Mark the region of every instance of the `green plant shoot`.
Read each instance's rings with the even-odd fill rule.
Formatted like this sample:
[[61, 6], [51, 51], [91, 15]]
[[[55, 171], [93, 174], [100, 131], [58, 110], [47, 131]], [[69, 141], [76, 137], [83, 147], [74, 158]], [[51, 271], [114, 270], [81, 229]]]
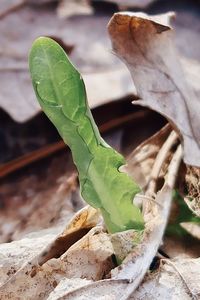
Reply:
[[71, 149], [74, 162], [78, 170], [82, 197], [92, 206], [101, 210], [107, 228], [110, 233], [132, 229], [142, 230], [144, 226], [142, 215], [138, 207], [133, 205], [133, 198], [140, 190], [137, 184], [126, 174], [119, 171], [120, 166], [125, 164], [124, 158], [107, 144], [101, 137], [88, 106], [84, 82], [79, 73], [72, 64], [64, 51], [56, 42], [49, 38], [41, 37], [36, 40], [33, 45], [31, 50], [29, 59], [30, 69], [33, 85], [37, 98], [42, 108], [45, 113], [55, 126], [64, 141]]

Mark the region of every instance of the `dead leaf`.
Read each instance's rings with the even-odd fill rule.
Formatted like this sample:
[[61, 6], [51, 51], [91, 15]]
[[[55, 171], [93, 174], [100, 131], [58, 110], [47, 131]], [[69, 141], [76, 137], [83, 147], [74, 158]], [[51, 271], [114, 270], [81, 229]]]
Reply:
[[10, 1], [5, 0], [1, 0], [0, 7], [0, 19], [4, 17], [8, 14], [18, 9], [25, 4], [26, 0], [8, 0]]
[[187, 164], [196, 166], [200, 166], [200, 139], [199, 126], [200, 104], [192, 88], [186, 83], [173, 42], [172, 31], [168, 24], [169, 20], [172, 15], [168, 14], [151, 17], [140, 13], [118, 13], [114, 15], [109, 24], [109, 33], [111, 38], [114, 51], [128, 66], [134, 81], [139, 97], [142, 99], [134, 103], [137, 104], [150, 107], [167, 117], [175, 128], [179, 130], [183, 138], [184, 150], [184, 159]]
[[194, 213], [195, 214], [200, 217], [200, 169], [195, 167], [187, 166], [186, 169], [185, 183], [187, 188], [187, 194], [184, 199], [188, 206]]
[[76, 278], [71, 279], [67, 278], [63, 278], [56, 287], [50, 294], [47, 299], [48, 300], [55, 300], [64, 299], [61, 297], [65, 297], [66, 291], [69, 293], [74, 291], [79, 288], [89, 284], [93, 282], [91, 280]]
[[66, 18], [70, 17], [74, 15], [82, 15], [80, 14], [86, 15], [90, 15], [93, 13], [93, 9], [90, 5], [88, 0], [63, 0], [59, 2], [57, 9], [57, 13], [60, 18]]
[[141, 299], [150, 300], [156, 300], [160, 299], [164, 300], [173, 299], [181, 299], [185, 300], [194, 299], [199, 299], [200, 295], [200, 259], [185, 259], [181, 258], [183, 259], [165, 260], [165, 259], [161, 261], [161, 265], [158, 271], [153, 273], [146, 276], [143, 282], [138, 289], [130, 298], [132, 300], [143, 300]]
[[44, 174], [48, 173], [48, 169], [36, 174], [26, 175], [24, 177], [9, 181], [1, 185], [0, 189], [1, 203], [2, 207], [0, 215], [1, 242], [6, 242], [22, 238], [29, 233], [44, 229], [48, 231], [50, 228], [59, 227], [66, 223], [66, 221], [70, 219], [75, 211], [73, 204], [73, 198], [74, 192], [77, 186], [76, 178], [73, 174], [70, 178], [67, 172], [66, 176], [61, 177], [60, 172], [62, 172], [59, 167], [52, 164], [51, 169], [54, 175], [53, 177], [49, 174], [47, 174], [44, 180]]
[[181, 225], [184, 229], [194, 237], [198, 239], [200, 239], [200, 224], [189, 222], [182, 222]]
[[170, 259], [177, 258], [198, 258], [199, 256], [199, 252], [200, 244], [199, 240], [198, 240], [194, 238], [190, 235], [184, 236], [183, 237], [171, 236], [165, 235], [163, 242], [163, 243], [160, 248], [162, 252], [166, 254], [166, 256], [170, 257]]
[[[107, 37], [106, 28], [109, 16], [96, 16], [85, 17], [80, 15], [76, 18], [59, 19], [50, 5], [46, 4], [42, 10], [38, 5], [26, 6], [19, 10], [17, 14], [9, 14], [0, 21], [0, 51], [1, 55], [0, 66], [0, 107], [11, 115], [12, 118], [18, 122], [24, 122], [38, 113], [40, 109], [36, 100], [32, 86], [28, 69], [28, 54], [34, 39], [41, 35], [46, 36], [51, 36], [62, 42], [62, 45], [73, 45], [74, 47], [71, 56], [73, 62], [86, 77], [89, 100], [92, 106], [96, 106], [112, 99], [117, 99], [130, 93], [134, 93], [134, 88], [131, 84], [131, 79], [129, 73], [121, 63], [107, 50], [109, 46], [109, 41]], [[104, 85], [104, 90], [99, 88]]]
[[[51, 229], [45, 237], [38, 231], [37, 236], [42, 235], [43, 243], [40, 240], [36, 241], [36, 248], [32, 247], [35, 237], [35, 233], [32, 240], [29, 238], [8, 244], [4, 244], [0, 245], [4, 254], [2, 258], [3, 270], [4, 274], [0, 289], [0, 298], [5, 299], [10, 296], [13, 299], [19, 299], [19, 297], [24, 297], [27, 299], [36, 299], [47, 296], [57, 285], [60, 280], [66, 276], [79, 277], [88, 277], [88, 279], [99, 279], [112, 268], [112, 263], [111, 256], [113, 252], [113, 248], [108, 236], [100, 227], [96, 227], [90, 231], [85, 235], [84, 229], [89, 230], [90, 226], [95, 226], [99, 218], [99, 215], [96, 210], [90, 207], [86, 207], [76, 214], [62, 233], [58, 234], [55, 232], [55, 228]], [[83, 238], [82, 237], [78, 232], [82, 232]], [[13, 260], [13, 250], [15, 254]], [[13, 281], [16, 284], [13, 286]]]
[[156, 0], [106, 0], [106, 2], [109, 2], [114, 3], [118, 5], [119, 9], [136, 8], [144, 9], [145, 8], [149, 5], [155, 1]]
[[25, 262], [27, 262], [40, 253], [47, 244], [53, 241], [61, 229], [59, 228], [55, 228], [44, 232], [46, 231], [39, 231], [35, 234], [31, 234], [24, 238], [18, 241], [7, 243], [0, 244], [0, 262], [1, 260], [0, 267], [0, 287], [9, 279], [22, 267]]

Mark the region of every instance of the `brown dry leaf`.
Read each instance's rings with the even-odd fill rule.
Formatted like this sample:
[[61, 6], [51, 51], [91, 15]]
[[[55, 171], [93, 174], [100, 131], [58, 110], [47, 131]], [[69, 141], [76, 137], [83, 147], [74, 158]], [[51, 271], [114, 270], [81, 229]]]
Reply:
[[192, 88], [187, 84], [173, 42], [172, 31], [168, 24], [172, 14], [168, 14], [155, 16], [150, 16], [140, 13], [127, 13], [118, 13], [114, 15], [109, 24], [109, 32], [112, 42], [114, 52], [127, 64], [132, 76], [139, 96], [142, 99], [134, 103], [137, 104], [150, 107], [167, 117], [175, 128], [179, 130], [183, 138], [184, 150], [184, 159], [187, 164], [191, 165], [200, 166], [200, 140], [199, 125], [200, 103]]
[[[52, 163], [49, 167], [52, 170], [49, 172], [48, 167], [41, 172], [29, 174], [25, 173], [25, 176], [14, 179], [1, 184], [0, 189], [0, 199], [2, 208], [0, 212], [0, 228], [1, 234], [0, 241], [5, 242], [20, 239], [29, 233], [41, 230], [43, 229], [48, 231], [51, 228], [58, 228], [67, 222], [72, 216], [76, 210], [76, 203], [73, 202], [77, 187], [76, 175], [70, 175], [68, 171], [65, 177], [60, 175], [63, 171], [62, 166], [59, 166]], [[69, 160], [67, 160], [69, 168]], [[67, 157], [65, 155], [65, 162]]]
[[198, 258], [199, 256], [200, 242], [196, 239], [189, 235], [181, 237], [173, 236], [166, 236], [166, 234], [163, 241], [163, 245], [161, 245], [160, 249], [167, 255], [172, 259], [175, 258]]
[[161, 261], [161, 265], [158, 271], [148, 275], [145, 277], [143, 282], [138, 289], [130, 298], [132, 300], [143, 300], [141, 299], [150, 300], [154, 300], [163, 299], [161, 300], [178, 299], [187, 300], [192, 299], [196, 300], [200, 298], [200, 258], [196, 259], [185, 259], [163, 260]]

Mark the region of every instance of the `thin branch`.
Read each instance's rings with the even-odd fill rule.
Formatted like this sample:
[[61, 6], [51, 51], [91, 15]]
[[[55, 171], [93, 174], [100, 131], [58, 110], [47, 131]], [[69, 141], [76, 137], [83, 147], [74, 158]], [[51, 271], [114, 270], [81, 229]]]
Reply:
[[167, 139], [163, 145], [158, 153], [153, 166], [149, 181], [147, 190], [145, 194], [149, 196], [151, 196], [155, 194], [156, 190], [156, 185], [158, 177], [160, 173], [162, 167], [168, 155], [170, 150], [176, 142], [178, 140], [178, 136], [176, 132], [174, 131], [172, 131]]

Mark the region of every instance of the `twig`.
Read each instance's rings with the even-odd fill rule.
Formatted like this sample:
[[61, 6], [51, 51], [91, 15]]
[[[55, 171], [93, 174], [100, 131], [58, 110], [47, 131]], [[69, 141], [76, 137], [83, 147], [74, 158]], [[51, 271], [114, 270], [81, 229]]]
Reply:
[[172, 159], [168, 168], [168, 172], [166, 181], [168, 185], [172, 188], [173, 188], [176, 180], [177, 174], [180, 165], [181, 159], [182, 161], [183, 153], [182, 147], [183, 146], [179, 145]]
[[[1, 165], [0, 166], [0, 179], [20, 169], [40, 160], [56, 153], [66, 148], [67, 146], [62, 142], [64, 141], [58, 141], [58, 142], [51, 144], [50, 144], [39, 149], [31, 152]], [[139, 118], [144, 115], [144, 113], [139, 111], [140, 112], [134, 113], [136, 112], [123, 116], [117, 117], [102, 124], [99, 128], [101, 133], [105, 133], [109, 131], [110, 130], [123, 126], [134, 120]]]
[[[152, 170], [147, 188], [144, 199], [143, 204], [143, 211], [144, 219], [145, 217], [147, 222], [149, 214], [151, 210], [151, 204], [154, 198], [154, 202], [156, 202], [155, 199], [157, 181], [161, 170], [163, 165], [169, 154], [170, 150], [177, 141], [178, 140], [178, 136], [176, 132], [172, 131], [165, 142], [162, 146], [156, 157]], [[156, 203], [160, 206], [162, 204]]]
[[150, 197], [155, 194], [156, 190], [156, 186], [158, 177], [160, 173], [162, 167], [168, 155], [170, 150], [178, 139], [178, 135], [177, 134], [175, 131], [172, 131], [167, 139], [163, 145], [158, 153], [153, 166], [149, 181], [147, 190], [145, 194], [146, 195], [150, 196]]

